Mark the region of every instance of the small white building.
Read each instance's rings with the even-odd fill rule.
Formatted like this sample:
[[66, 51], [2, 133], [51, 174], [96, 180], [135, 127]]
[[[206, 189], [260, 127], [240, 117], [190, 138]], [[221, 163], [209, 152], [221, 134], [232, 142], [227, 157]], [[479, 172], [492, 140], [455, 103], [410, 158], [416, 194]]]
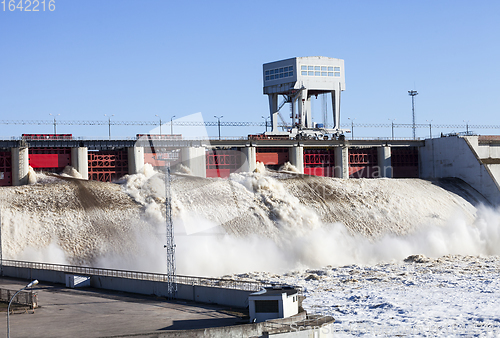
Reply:
[[279, 287], [267, 288], [261, 290], [261, 291], [253, 293], [249, 295], [249, 306], [250, 322], [262, 322], [270, 319], [283, 318], [289, 317], [297, 314], [299, 310], [299, 297], [298, 292], [295, 288], [278, 286]]
[[263, 65], [263, 91], [265, 95], [268, 95], [272, 128], [273, 133], [277, 133], [278, 123], [278, 112], [282, 105], [278, 105], [278, 96], [283, 95], [285, 99], [283, 103], [291, 103], [292, 116], [292, 125], [301, 128], [314, 128], [311, 112], [311, 96], [316, 96], [320, 94], [331, 94], [333, 112], [334, 130], [340, 130], [340, 93], [345, 90], [345, 81], [344, 60], [340, 59], [320, 56], [312, 57], [298, 57], [267, 63]]

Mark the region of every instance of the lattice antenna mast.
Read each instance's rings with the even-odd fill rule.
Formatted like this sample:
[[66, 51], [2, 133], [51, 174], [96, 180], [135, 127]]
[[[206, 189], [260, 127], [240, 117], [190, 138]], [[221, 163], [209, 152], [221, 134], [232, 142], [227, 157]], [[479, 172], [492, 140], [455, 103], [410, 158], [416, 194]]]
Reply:
[[412, 91], [408, 91], [408, 93], [412, 98], [412, 119], [413, 139], [416, 139], [416, 122], [414, 104], [414, 98], [417, 94], [418, 95], [417, 91], [411, 90]]
[[165, 190], [166, 220], [166, 245], [164, 246], [167, 250], [167, 290], [170, 299], [174, 299], [177, 291], [176, 276], [175, 248], [174, 233], [172, 217], [171, 183], [171, 174], [170, 167], [167, 163], [165, 175]]

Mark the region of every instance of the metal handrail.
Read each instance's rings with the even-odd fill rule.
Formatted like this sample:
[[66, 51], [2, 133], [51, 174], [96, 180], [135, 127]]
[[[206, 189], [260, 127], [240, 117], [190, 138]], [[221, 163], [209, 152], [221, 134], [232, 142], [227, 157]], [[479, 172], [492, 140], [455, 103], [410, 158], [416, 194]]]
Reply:
[[[58, 271], [75, 274], [122, 278], [163, 282], [167, 280], [167, 274], [146, 272], [121, 270], [104, 268], [90, 267], [66, 265], [49, 263], [34, 262], [10, 260], [2, 260], [2, 265], [23, 268]], [[208, 286], [242, 290], [247, 291], [258, 291], [265, 287], [269, 287], [273, 284], [266, 283], [245, 281], [208, 277], [201, 277], [180, 275], [176, 275], [176, 283], [180, 284], [200, 286]]]

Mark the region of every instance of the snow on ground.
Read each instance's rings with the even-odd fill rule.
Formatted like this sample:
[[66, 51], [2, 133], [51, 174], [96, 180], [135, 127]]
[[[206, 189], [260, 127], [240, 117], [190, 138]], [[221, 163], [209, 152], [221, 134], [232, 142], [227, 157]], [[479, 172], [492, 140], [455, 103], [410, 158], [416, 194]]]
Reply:
[[336, 320], [334, 325], [336, 336], [341, 337], [355, 336], [370, 337], [378, 336], [431, 337], [500, 337], [500, 257], [450, 256], [433, 259], [419, 255], [410, 257], [404, 262], [383, 263], [371, 266], [352, 265], [291, 272], [280, 275], [259, 272], [230, 276], [237, 279], [254, 280], [302, 286], [305, 298], [303, 308], [310, 314], [332, 315]]

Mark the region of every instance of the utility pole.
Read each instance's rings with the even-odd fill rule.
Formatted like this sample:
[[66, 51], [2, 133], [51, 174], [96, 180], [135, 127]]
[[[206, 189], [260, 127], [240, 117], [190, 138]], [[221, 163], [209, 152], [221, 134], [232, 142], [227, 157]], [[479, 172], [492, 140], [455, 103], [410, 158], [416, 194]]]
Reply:
[[218, 119], [218, 134], [219, 140], [221, 139], [220, 124], [220, 119], [224, 117], [223, 116], [217, 117], [218, 116], [213, 116]]
[[432, 124], [431, 124], [433, 120], [426, 120], [426, 122], [429, 122], [429, 133], [431, 139], [432, 137]]
[[[111, 127], [110, 118], [115, 115], [113, 114], [110, 116], [108, 116], [108, 137], [110, 140], [111, 128], [110, 125]], [[105, 113], [104, 116], [107, 116]]]
[[351, 139], [354, 139], [354, 135], [353, 131], [354, 127], [354, 122], [355, 118], [352, 119], [350, 118], [347, 119], [351, 121]]
[[392, 140], [394, 140], [394, 121], [397, 119], [388, 119], [391, 120], [391, 125], [392, 129], [391, 127], [392, 131], [391, 136], [392, 136]]
[[411, 90], [412, 91], [408, 91], [408, 93], [412, 98], [412, 111], [413, 127], [412, 125], [413, 133], [413, 139], [416, 139], [416, 132], [415, 117], [414, 102], [414, 98], [417, 94], [418, 95], [417, 91]]
[[54, 116], [53, 119], [54, 131], [54, 135], [57, 134], [56, 129], [56, 124], [57, 126], [56, 120], [56, 116], [58, 116], [61, 114], [54, 115], [50, 113], [49, 114], [49, 115]]
[[162, 126], [162, 121], [160, 116], [158, 115], [154, 115], [159, 118], [159, 123], [160, 133], [160, 137], [162, 134], [161, 128]]
[[266, 132], [268, 131], [268, 117], [265, 117], [263, 116], [261, 117], [265, 120], [265, 124]]

